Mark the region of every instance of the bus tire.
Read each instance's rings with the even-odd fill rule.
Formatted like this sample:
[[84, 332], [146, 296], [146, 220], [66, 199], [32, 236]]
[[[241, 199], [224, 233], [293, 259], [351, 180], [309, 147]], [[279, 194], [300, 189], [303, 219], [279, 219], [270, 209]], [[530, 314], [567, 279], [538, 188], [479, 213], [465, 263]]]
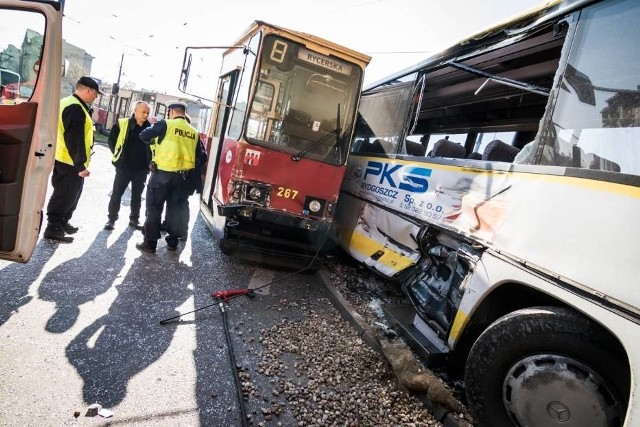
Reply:
[[598, 325], [573, 310], [557, 307], [533, 307], [512, 312], [498, 319], [483, 332], [472, 347], [465, 368], [465, 386], [468, 403], [477, 425], [494, 427], [559, 425], [568, 426], [622, 426], [627, 404], [629, 385], [629, 367], [619, 344]]

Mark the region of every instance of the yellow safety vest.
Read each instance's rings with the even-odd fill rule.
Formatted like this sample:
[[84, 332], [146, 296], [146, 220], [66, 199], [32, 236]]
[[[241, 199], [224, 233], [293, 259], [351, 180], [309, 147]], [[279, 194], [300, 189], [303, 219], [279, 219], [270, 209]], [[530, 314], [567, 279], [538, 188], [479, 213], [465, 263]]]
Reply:
[[129, 120], [128, 118], [118, 119], [119, 127], [119, 132], [117, 140], [114, 148], [114, 152], [112, 160], [113, 162], [117, 161], [122, 153], [123, 149], [124, 142], [126, 138]]
[[159, 170], [171, 172], [189, 170], [195, 168], [195, 152], [197, 143], [199, 136], [197, 130], [188, 124], [185, 119], [180, 118], [166, 120], [167, 130], [164, 139], [158, 144], [156, 144], [154, 160]]
[[57, 138], [56, 152], [55, 159], [65, 164], [74, 165], [73, 161], [68, 151], [64, 138], [64, 131], [65, 131], [62, 120], [62, 114], [65, 108], [71, 105], [76, 104], [80, 105], [86, 117], [84, 127], [84, 137], [86, 160], [84, 164], [85, 168], [88, 168], [91, 156], [91, 150], [93, 146], [93, 122], [87, 110], [75, 96], [71, 95], [62, 99], [60, 103]]

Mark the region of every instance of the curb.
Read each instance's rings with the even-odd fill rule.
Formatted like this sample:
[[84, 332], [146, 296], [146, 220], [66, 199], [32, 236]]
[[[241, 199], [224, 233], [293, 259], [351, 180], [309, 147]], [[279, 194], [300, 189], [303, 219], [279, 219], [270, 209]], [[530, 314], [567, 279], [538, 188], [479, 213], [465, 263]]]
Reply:
[[[329, 275], [328, 271], [321, 269], [316, 274], [320, 279], [329, 293], [329, 298], [345, 320], [347, 320], [358, 333], [360, 337], [374, 350], [383, 356], [384, 354], [380, 345], [376, 339], [371, 327], [366, 323], [364, 319], [350, 304], [332, 284]], [[426, 409], [430, 411], [436, 419], [446, 427], [469, 427], [470, 425], [466, 420], [458, 418], [456, 414], [449, 411], [437, 403], [428, 398], [425, 394], [411, 393], [415, 396], [422, 402]]]

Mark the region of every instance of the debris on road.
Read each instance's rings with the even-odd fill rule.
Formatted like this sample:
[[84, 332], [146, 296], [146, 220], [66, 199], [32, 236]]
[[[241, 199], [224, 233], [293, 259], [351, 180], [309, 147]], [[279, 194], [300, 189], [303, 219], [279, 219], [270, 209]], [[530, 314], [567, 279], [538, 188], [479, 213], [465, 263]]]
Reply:
[[88, 406], [85, 416], [88, 417], [95, 417], [99, 412], [102, 408], [101, 404], [95, 403]]
[[[382, 356], [370, 348], [344, 320], [335, 309], [321, 314], [304, 305], [301, 309], [305, 314], [305, 320], [295, 321], [284, 319], [280, 324], [261, 331], [260, 341], [264, 347], [259, 372], [273, 379], [279, 393], [285, 393], [289, 406], [300, 425], [409, 425], [438, 426], [442, 425], [423, 407], [420, 401], [406, 393], [398, 384], [391, 369]], [[292, 368], [295, 373], [295, 380], [287, 371]]]

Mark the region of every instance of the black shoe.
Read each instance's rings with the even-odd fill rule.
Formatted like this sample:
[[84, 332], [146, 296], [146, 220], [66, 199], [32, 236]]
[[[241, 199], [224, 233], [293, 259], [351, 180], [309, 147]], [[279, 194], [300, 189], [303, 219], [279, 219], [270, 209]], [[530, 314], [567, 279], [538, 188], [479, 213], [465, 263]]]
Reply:
[[105, 230], [114, 230], [114, 226], [115, 222], [110, 220], [105, 224], [104, 229]]
[[48, 228], [44, 230], [43, 238], [55, 241], [62, 243], [71, 243], [74, 241], [74, 237], [66, 236], [64, 231], [62, 228], [56, 229], [52, 229]]
[[77, 227], [75, 227], [68, 223], [66, 223], [62, 224], [62, 226], [63, 231], [67, 234], [74, 234], [80, 229]]
[[167, 247], [168, 250], [172, 251], [176, 251], [178, 246], [177, 244], [173, 245], [168, 244]]
[[142, 225], [136, 220], [130, 220], [129, 222], [129, 226], [137, 230], [141, 230], [143, 229], [143, 225]]
[[136, 248], [142, 252], [155, 254], [156, 250], [157, 249], [147, 246], [145, 242], [140, 242], [142, 243], [136, 243]]

